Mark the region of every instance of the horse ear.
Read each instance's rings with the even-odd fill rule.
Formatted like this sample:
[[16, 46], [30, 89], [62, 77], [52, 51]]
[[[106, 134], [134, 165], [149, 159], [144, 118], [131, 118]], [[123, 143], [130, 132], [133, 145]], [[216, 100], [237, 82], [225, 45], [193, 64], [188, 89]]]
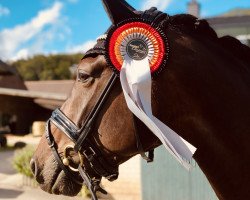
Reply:
[[115, 25], [122, 21], [123, 21], [130, 18], [135, 18], [137, 17], [135, 13], [134, 14], [135, 9], [131, 6], [124, 0], [102, 0], [104, 7], [112, 23], [113, 24]]

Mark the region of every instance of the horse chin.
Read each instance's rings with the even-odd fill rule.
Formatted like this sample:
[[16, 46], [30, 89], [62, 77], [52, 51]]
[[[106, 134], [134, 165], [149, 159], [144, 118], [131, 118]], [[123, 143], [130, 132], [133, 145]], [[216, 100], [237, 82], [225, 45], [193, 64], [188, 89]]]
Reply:
[[[70, 178], [72, 177], [67, 177], [64, 172], [55, 161], [54, 158], [50, 157], [52, 158], [48, 159], [44, 166], [44, 168], [42, 172], [42, 182], [39, 177], [35, 177], [40, 185], [41, 189], [49, 193], [59, 195], [72, 196], [76, 196], [80, 191], [82, 187], [83, 186], [76, 183]], [[76, 178], [78, 178], [77, 175], [76, 176], [71, 178]]]
[[60, 171], [58, 175], [57, 175], [55, 179], [51, 179], [49, 182], [45, 182], [42, 184], [40, 184], [41, 189], [45, 191], [46, 192], [57, 195], [74, 196], [76, 196], [80, 191], [82, 187], [81, 185], [77, 184], [67, 177], [63, 171]]
[[75, 196], [80, 192], [82, 186], [78, 184], [77, 184], [71, 180], [71, 179], [67, 177], [63, 171], [61, 171], [58, 176], [53, 186], [52, 187], [51, 192], [54, 194], [58, 195]]

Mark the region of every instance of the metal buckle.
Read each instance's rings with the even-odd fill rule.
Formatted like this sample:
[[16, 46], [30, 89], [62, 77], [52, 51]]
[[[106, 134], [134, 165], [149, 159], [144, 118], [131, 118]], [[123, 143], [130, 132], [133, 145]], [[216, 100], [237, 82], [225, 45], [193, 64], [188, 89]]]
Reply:
[[[70, 158], [67, 154], [68, 150], [73, 150], [74, 152], [74, 147], [71, 145], [69, 145], [65, 147], [63, 155], [63, 160], [62, 160], [64, 165], [68, 167], [69, 167], [69, 169], [75, 172], [79, 172], [78, 168], [73, 168], [75, 167], [70, 166]], [[83, 157], [81, 153], [79, 151], [78, 154], [80, 162], [80, 166], [83, 166]]]
[[118, 174], [112, 174], [106, 177], [104, 177], [110, 181], [113, 181], [117, 179], [118, 178]]
[[96, 155], [96, 153], [93, 149], [92, 147], [87, 147], [89, 148], [83, 151], [83, 155], [89, 160], [91, 156], [92, 156], [92, 157]]
[[55, 147], [55, 143], [54, 140], [50, 143], [52, 144], [48, 144], [50, 148], [54, 148]]

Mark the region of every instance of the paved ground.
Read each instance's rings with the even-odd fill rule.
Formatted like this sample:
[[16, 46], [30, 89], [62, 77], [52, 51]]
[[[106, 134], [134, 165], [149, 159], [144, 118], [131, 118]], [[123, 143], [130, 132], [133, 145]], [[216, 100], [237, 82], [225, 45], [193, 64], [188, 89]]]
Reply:
[[84, 199], [79, 197], [75, 197], [69, 198], [70, 197], [59, 196], [53, 195], [46, 193], [39, 189], [36, 189], [28, 187], [24, 187], [19, 189], [15, 187], [5, 186], [7, 187], [1, 186], [0, 187], [0, 199], [3, 200], [44, 200], [52, 199], [53, 200], [74, 200], [84, 200]]
[[[15, 173], [15, 171], [12, 166], [12, 158], [14, 154], [14, 151], [3, 151], [5, 152], [0, 152], [0, 174], [10, 175]], [[1, 175], [0, 177], [1, 179]]]

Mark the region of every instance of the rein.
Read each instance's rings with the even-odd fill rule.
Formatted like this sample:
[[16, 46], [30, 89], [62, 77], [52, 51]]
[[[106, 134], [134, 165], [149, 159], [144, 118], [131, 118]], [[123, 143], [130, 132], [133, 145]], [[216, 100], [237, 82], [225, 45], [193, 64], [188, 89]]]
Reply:
[[[93, 129], [96, 119], [109, 95], [119, 75], [114, 71], [96, 103], [89, 114], [82, 127], [78, 128], [60, 109], [55, 109], [47, 123], [45, 132], [47, 141], [58, 164], [68, 177], [69, 177], [76, 183], [81, 185], [84, 184], [87, 186], [91, 193], [93, 200], [97, 200], [96, 192], [99, 191], [105, 194], [108, 193], [99, 186], [102, 177], [106, 178], [110, 181], [116, 180], [118, 177], [118, 172], [116, 167], [112, 166], [102, 154], [98, 147], [90, 141], [88, 136]], [[68, 137], [75, 145], [65, 147], [63, 159], [59, 154], [57, 148], [58, 148], [50, 129], [51, 122]], [[140, 14], [144, 19], [159, 23], [163, 26], [165, 26], [165, 22], [168, 20], [169, 16], [153, 8]], [[96, 46], [85, 54], [83, 58], [90, 57], [96, 55], [105, 55], [106, 51], [105, 45], [106, 37], [104, 36], [97, 40]], [[154, 157], [153, 150], [149, 150], [149, 155], [147, 156], [144, 151], [138, 133], [135, 131], [136, 144], [138, 151], [145, 160], [152, 163]], [[78, 154], [80, 162], [79, 166], [75, 168], [70, 165], [71, 157], [66, 154], [70, 150], [74, 151]], [[86, 158], [90, 166], [100, 177], [92, 179], [86, 171], [86, 169], [83, 165], [83, 158]], [[82, 178], [83, 182], [72, 177], [78, 172]], [[134, 126], [136, 130], [136, 122], [134, 118]]]

